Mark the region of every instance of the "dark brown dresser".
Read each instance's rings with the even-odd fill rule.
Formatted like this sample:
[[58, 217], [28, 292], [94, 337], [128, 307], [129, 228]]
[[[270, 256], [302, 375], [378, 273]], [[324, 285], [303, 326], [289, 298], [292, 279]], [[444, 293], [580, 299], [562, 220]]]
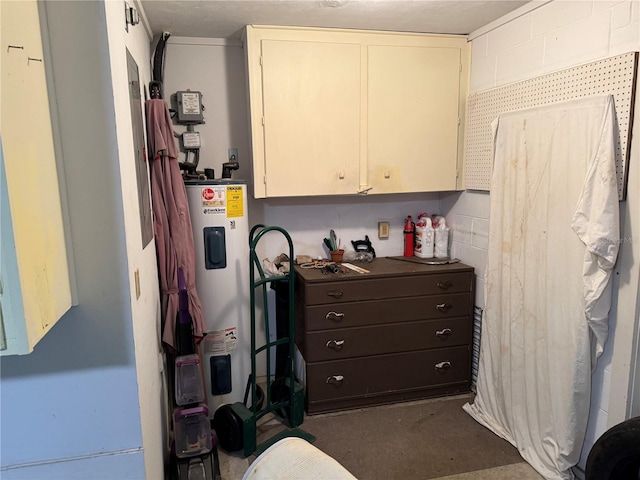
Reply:
[[460, 263], [447, 265], [433, 266], [389, 258], [377, 258], [370, 264], [358, 264], [371, 273], [323, 274], [320, 270], [296, 268], [296, 343], [306, 363], [306, 407], [308, 415], [372, 405], [468, 392], [470, 383], [474, 285], [474, 268]]

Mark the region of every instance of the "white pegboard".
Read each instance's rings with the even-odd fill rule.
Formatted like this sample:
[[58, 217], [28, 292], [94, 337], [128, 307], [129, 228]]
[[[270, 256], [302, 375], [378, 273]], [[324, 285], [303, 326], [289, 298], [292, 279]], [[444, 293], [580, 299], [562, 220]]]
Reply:
[[586, 97], [612, 94], [614, 99], [619, 135], [616, 151], [616, 162], [618, 177], [619, 198], [623, 200], [626, 196], [627, 173], [626, 168], [629, 157], [630, 135], [632, 124], [638, 60], [638, 52], [632, 52], [590, 63], [474, 94], [469, 96], [465, 146], [465, 189], [489, 190], [490, 186], [492, 163], [492, 138], [491, 123], [499, 114]]

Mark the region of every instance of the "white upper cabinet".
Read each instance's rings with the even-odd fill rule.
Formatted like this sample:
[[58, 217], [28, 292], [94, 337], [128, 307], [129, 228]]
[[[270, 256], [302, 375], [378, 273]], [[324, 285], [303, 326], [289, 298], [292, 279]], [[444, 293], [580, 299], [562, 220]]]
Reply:
[[354, 192], [358, 188], [359, 176], [360, 131], [360, 45], [325, 42], [288, 42], [264, 40], [262, 44], [262, 66], [264, 167], [266, 196], [318, 195]]
[[47, 333], [70, 307], [72, 300], [55, 155], [37, 3], [33, 0], [15, 2], [0, 2], [2, 56], [0, 129], [2, 152], [0, 166], [0, 275], [0, 351], [1, 355], [30, 353], [37, 342]]
[[468, 81], [469, 54], [466, 37], [308, 28], [248, 26], [245, 39], [247, 58], [255, 198], [291, 196], [370, 193], [375, 194], [455, 190], [461, 188], [460, 178], [463, 154], [463, 131]]
[[458, 155], [458, 133], [461, 53], [459, 48], [416, 46], [376, 46], [369, 46], [368, 65], [368, 136], [367, 179], [372, 193], [392, 193], [452, 190], [457, 189]]

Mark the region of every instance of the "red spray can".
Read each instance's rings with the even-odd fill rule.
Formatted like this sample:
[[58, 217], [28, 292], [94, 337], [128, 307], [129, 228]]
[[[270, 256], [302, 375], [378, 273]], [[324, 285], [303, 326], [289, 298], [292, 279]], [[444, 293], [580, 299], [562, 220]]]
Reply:
[[404, 257], [410, 257], [414, 256], [415, 229], [415, 225], [413, 221], [411, 216], [408, 216], [404, 227]]

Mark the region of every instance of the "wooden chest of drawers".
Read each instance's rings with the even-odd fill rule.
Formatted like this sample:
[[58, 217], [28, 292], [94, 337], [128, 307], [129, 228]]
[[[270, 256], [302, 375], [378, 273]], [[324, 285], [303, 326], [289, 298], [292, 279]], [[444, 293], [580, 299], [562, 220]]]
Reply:
[[387, 258], [379, 258], [364, 266], [371, 273], [322, 274], [321, 270], [296, 268], [296, 343], [305, 361], [307, 413], [311, 414], [465, 392], [469, 392], [474, 288], [473, 268], [463, 264], [432, 266]]

